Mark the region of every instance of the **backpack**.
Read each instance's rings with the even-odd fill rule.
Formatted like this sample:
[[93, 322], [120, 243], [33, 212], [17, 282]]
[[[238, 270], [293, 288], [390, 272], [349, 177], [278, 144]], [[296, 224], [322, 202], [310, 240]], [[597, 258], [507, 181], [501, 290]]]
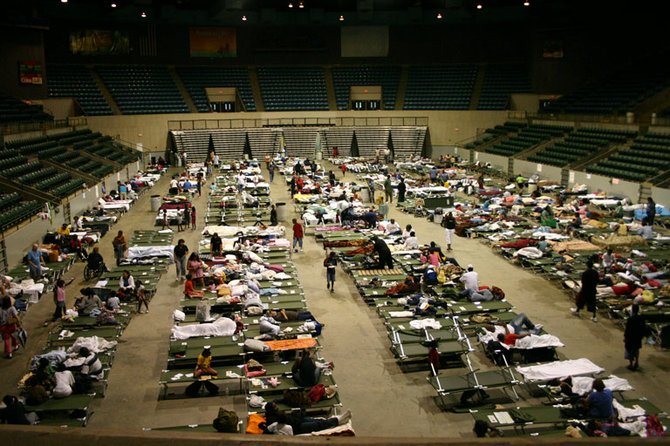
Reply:
[[236, 412], [221, 407], [219, 410], [218, 415], [213, 421], [213, 426], [218, 432], [233, 433], [238, 433], [238, 427], [239, 419]]
[[307, 395], [308, 399], [309, 398], [312, 403], [316, 403], [322, 400], [325, 396], [325, 386], [322, 384], [317, 384], [308, 390]]

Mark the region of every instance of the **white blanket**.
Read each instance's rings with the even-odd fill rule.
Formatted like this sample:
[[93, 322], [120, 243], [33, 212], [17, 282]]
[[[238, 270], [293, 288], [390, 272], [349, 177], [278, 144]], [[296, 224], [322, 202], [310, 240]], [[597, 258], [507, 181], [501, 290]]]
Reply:
[[78, 353], [81, 347], [87, 347], [91, 352], [98, 353], [111, 349], [115, 348], [117, 344], [117, 341], [108, 341], [103, 338], [95, 336], [89, 337], [78, 337], [75, 341], [72, 346], [68, 348], [68, 353]]
[[128, 258], [131, 259], [145, 257], [168, 257], [172, 263], [173, 259], [174, 261], [173, 246], [132, 246], [128, 248]]
[[412, 328], [417, 330], [426, 328], [437, 329], [441, 329], [441, 323], [431, 318], [427, 318], [429, 319], [413, 320], [409, 323]]
[[392, 311], [388, 313], [391, 318], [396, 318], [413, 317], [414, 315], [415, 314], [411, 311]]
[[[580, 395], [584, 395], [592, 390], [592, 384], [595, 379], [591, 377], [572, 377], [572, 392]], [[627, 380], [613, 375], [603, 380], [605, 387], [613, 391], [626, 391], [633, 390], [633, 388]]]
[[172, 336], [177, 340], [188, 339], [192, 337], [201, 337], [210, 336], [214, 337], [231, 336], [235, 333], [236, 325], [234, 321], [226, 317], [222, 317], [211, 323], [181, 326], [172, 326]]
[[604, 371], [604, 369], [596, 365], [588, 359], [584, 358], [573, 360], [556, 361], [545, 364], [530, 366], [521, 366], [517, 367], [517, 371], [524, 376], [526, 381], [548, 381], [554, 379], [564, 378], [569, 376], [590, 375], [600, 373]]
[[[532, 335], [517, 339], [517, 340], [513, 347], [519, 349], [528, 349], [548, 347], [563, 347], [564, 345], [557, 337], [549, 334], [539, 335]], [[478, 336], [479, 340], [482, 344], [485, 344], [492, 340], [497, 340], [497, 334], [500, 332], [505, 332], [503, 328], [496, 326], [496, 330], [498, 327], [502, 331], [489, 332], [491, 331], [486, 331]], [[502, 345], [508, 349], [512, 347], [505, 344]]]

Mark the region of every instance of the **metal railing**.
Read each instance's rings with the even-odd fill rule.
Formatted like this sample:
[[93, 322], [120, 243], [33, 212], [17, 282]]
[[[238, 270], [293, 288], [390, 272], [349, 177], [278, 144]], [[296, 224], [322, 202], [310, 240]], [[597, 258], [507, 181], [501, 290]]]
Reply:
[[317, 126], [326, 127], [330, 126], [345, 127], [354, 126], [358, 127], [375, 126], [428, 126], [429, 117], [403, 116], [398, 117], [384, 116], [346, 116], [344, 117], [314, 117], [246, 119], [242, 118], [224, 119], [201, 119], [168, 121], [168, 130], [197, 130], [220, 129], [233, 129], [292, 126], [296, 127]]

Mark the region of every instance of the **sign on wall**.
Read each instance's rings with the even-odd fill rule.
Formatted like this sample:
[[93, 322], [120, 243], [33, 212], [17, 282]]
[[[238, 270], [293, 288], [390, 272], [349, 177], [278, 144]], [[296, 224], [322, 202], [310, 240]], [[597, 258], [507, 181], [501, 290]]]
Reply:
[[19, 80], [20, 84], [25, 85], [43, 85], [42, 65], [38, 62], [33, 60], [33, 61], [18, 61], [19, 69]]

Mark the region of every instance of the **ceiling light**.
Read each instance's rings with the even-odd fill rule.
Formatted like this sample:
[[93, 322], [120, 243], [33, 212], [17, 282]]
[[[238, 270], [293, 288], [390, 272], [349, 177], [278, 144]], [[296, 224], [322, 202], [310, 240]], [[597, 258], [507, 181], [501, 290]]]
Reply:
[[69, 2], [67, 1], [69, 0], [61, 0], [61, 3], [65, 3], [64, 4]]
[[476, 7], [479, 11], [480, 10], [483, 8], [482, 4], [477, 4]]
[[437, 14], [436, 18], [438, 19], [442, 19], [443, 17], [444, 16], [440, 13], [437, 13]]
[[339, 21], [344, 21], [345, 19], [346, 18], [342, 15], [339, 16]]
[[304, 4], [301, 0], [301, 2], [299, 2], [298, 7], [302, 9], [303, 7], [304, 9]]
[[112, 2], [110, 6], [112, 7], [110, 8], [116, 8], [117, 6], [118, 5], [114, 2]]
[[288, 4], [288, 8], [293, 8], [294, 6], [292, 2], [289, 2]]
[[530, 6], [530, 2], [529, 0], [525, 0], [523, 4], [525, 6]]
[[242, 21], [247, 21], [247, 16], [245, 15], [242, 16]]
[[140, 14], [142, 18], [146, 18], [147, 16], [146, 12], [142, 11], [141, 14]]

